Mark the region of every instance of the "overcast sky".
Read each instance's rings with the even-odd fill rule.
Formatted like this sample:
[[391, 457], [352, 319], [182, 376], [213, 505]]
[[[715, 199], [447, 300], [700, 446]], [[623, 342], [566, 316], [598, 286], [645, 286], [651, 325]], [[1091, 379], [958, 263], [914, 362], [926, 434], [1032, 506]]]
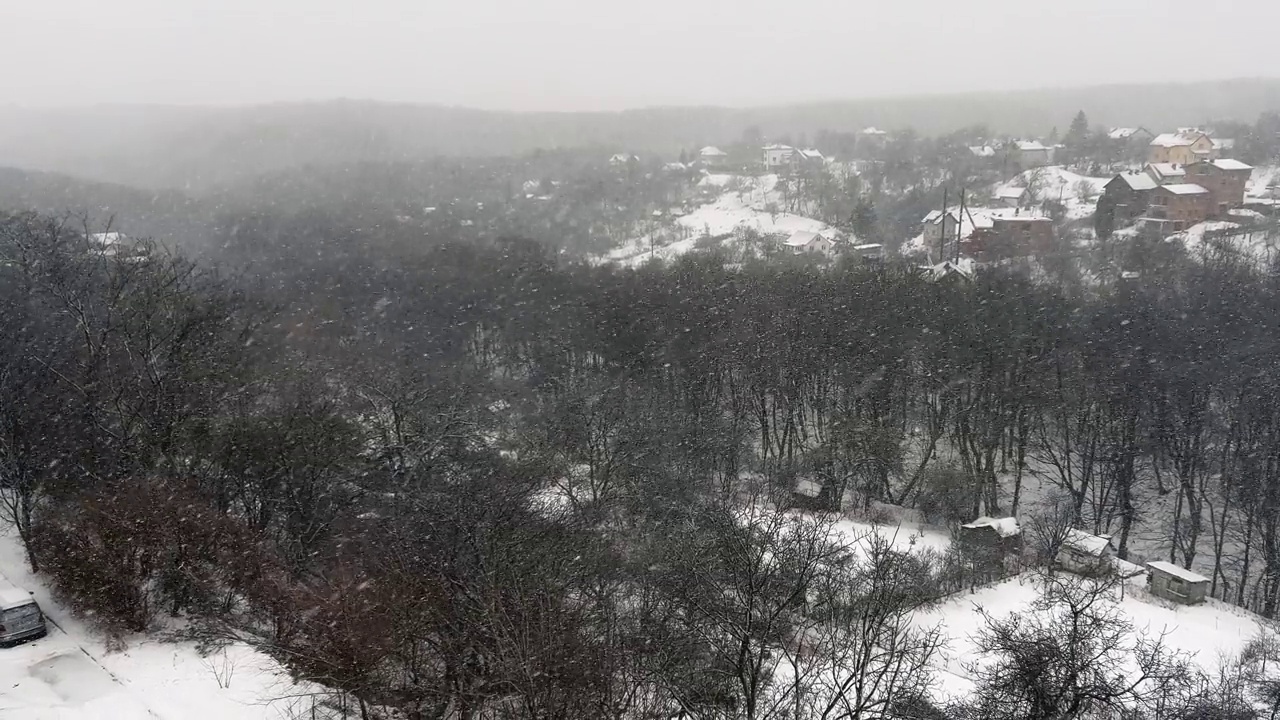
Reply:
[[893, 94], [1086, 85], [1125, 82], [1280, 76], [1280, 0], [1226, 0], [1210, 3], [1187, 0], [768, 0], [0, 0], [0, 102], [40, 105], [122, 102], [239, 104], [343, 97], [531, 110], [595, 110], [671, 104], [755, 105]]

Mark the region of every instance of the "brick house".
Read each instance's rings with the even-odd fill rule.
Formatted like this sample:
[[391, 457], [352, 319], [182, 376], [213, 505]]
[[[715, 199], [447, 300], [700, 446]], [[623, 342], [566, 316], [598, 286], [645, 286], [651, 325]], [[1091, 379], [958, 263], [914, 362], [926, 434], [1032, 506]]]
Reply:
[[1148, 173], [1129, 171], [1117, 175], [1103, 187], [1103, 202], [1113, 207], [1113, 215], [1116, 221], [1129, 221], [1141, 216], [1147, 210], [1158, 184]]
[[1214, 214], [1223, 214], [1228, 210], [1243, 205], [1245, 190], [1253, 170], [1251, 166], [1233, 159], [1221, 159], [1194, 163], [1185, 167], [1187, 182], [1202, 186], [1207, 189], [1212, 197]]
[[1206, 220], [1216, 213], [1212, 195], [1207, 189], [1197, 184], [1184, 183], [1159, 186], [1154, 192], [1151, 202], [1144, 219], [1162, 226], [1167, 230], [1178, 232]]
[[962, 244], [966, 254], [987, 261], [1044, 253], [1052, 246], [1053, 226], [1051, 219], [1031, 212], [1024, 214], [1017, 211], [1012, 215], [992, 215], [988, 224], [982, 222]]

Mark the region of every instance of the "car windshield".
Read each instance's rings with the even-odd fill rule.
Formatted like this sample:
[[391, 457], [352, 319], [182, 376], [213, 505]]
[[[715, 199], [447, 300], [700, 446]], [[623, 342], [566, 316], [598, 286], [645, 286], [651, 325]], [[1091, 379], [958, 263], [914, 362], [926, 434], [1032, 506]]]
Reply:
[[6, 622], [13, 622], [39, 616], [40, 612], [38, 605], [33, 602], [29, 604], [13, 608], [8, 609], [3, 612], [3, 620]]

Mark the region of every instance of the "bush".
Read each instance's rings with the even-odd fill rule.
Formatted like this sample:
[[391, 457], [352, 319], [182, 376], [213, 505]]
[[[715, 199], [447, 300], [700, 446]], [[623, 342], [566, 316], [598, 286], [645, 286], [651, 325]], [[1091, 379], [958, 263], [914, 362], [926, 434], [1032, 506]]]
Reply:
[[231, 600], [243, 592], [263, 601], [276, 564], [259, 552], [249, 533], [236, 520], [220, 514], [182, 483], [154, 478], [121, 481], [58, 506], [37, 522], [32, 535], [36, 548], [47, 560], [42, 567], [52, 578], [57, 593], [73, 607], [101, 623], [110, 632], [142, 631], [148, 628], [159, 611], [204, 613], [230, 609]]

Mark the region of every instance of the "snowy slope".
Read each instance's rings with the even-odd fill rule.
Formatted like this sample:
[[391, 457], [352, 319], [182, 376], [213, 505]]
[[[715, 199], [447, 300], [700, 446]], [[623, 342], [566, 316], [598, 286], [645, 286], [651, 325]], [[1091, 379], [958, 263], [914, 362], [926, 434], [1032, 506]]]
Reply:
[[1097, 178], [1078, 174], [1067, 170], [1059, 166], [1049, 166], [1026, 171], [1006, 183], [997, 184], [992, 191], [993, 195], [998, 195], [1000, 191], [1013, 188], [1034, 188], [1037, 202], [1051, 201], [1060, 202], [1065, 205], [1068, 219], [1078, 219], [1086, 217], [1094, 212], [1097, 198], [1110, 178]]
[[273, 659], [244, 645], [235, 645], [202, 659], [192, 643], [168, 643], [146, 637], [132, 638], [123, 651], [110, 652], [86, 625], [55, 603], [40, 578], [30, 575], [17, 538], [12, 533], [0, 535], [0, 570], [14, 583], [33, 593], [51, 622], [49, 637], [11, 648], [0, 648], [0, 720], [272, 720], [294, 717], [295, 712], [309, 707], [308, 689], [295, 684]]
[[[693, 249], [701, 237], [726, 235], [740, 228], [748, 228], [764, 234], [777, 234], [788, 235], [798, 231], [814, 232], [827, 237], [835, 237], [835, 230], [825, 223], [799, 215], [782, 212], [770, 212], [783, 206], [783, 196], [777, 189], [778, 175], [765, 175], [757, 178], [726, 175], [707, 175], [700, 183], [700, 187], [722, 189], [721, 194], [714, 200], [677, 219], [676, 224], [686, 238], [654, 249], [653, 256], [664, 260], [673, 258]], [[620, 262], [642, 262], [650, 259], [650, 236], [646, 235], [635, 239], [609, 253], [605, 259]]]

